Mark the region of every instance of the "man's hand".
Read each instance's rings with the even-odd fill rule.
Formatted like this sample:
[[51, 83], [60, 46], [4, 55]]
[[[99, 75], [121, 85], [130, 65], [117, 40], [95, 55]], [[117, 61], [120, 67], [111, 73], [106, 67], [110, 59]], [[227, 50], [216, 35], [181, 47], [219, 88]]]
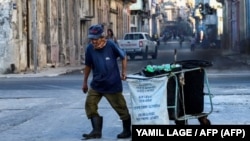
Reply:
[[126, 80], [126, 73], [122, 73], [121, 75], [121, 79], [124, 80]]
[[88, 85], [87, 84], [83, 84], [83, 85], [82, 89], [83, 93], [87, 93], [88, 91]]

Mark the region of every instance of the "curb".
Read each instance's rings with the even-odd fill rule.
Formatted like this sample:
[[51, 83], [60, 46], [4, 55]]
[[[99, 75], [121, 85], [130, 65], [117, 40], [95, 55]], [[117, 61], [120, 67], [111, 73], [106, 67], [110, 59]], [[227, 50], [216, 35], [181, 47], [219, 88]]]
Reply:
[[80, 67], [64, 68], [66, 67], [51, 68], [42, 70], [36, 73], [32, 72], [28, 72], [12, 74], [0, 74], [0, 78], [21, 78], [30, 77], [28, 78], [35, 77], [52, 77], [61, 75], [73, 72], [74, 71], [80, 71], [84, 68], [81, 66], [82, 67], [78, 66]]

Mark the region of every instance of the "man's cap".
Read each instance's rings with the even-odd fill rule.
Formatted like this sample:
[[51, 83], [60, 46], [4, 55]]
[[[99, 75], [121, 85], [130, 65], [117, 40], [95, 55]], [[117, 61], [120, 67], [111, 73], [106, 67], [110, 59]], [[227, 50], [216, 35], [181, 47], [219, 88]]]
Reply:
[[100, 38], [103, 34], [103, 26], [99, 24], [95, 25], [90, 26], [88, 33], [88, 38], [91, 39], [96, 39]]

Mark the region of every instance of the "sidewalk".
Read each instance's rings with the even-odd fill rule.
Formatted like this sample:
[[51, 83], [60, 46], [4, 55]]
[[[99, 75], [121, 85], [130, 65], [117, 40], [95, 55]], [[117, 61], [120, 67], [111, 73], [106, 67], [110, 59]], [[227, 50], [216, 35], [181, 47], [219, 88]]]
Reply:
[[223, 53], [222, 51], [222, 56], [228, 57], [227, 58], [235, 61], [239, 63], [244, 63], [242, 64], [250, 65], [250, 55], [243, 54], [231, 52], [232, 51], [224, 51]]
[[76, 66], [72, 67], [70, 66], [66, 66], [68, 67], [64, 67], [48, 68], [44, 68], [40, 70], [39, 69], [36, 73], [31, 71], [30, 72], [26, 72], [11, 74], [0, 74], [0, 78], [14, 78], [31, 77], [50, 77], [57, 76], [63, 74], [69, 73], [73, 71], [79, 70], [79, 71], [83, 69], [83, 66]]

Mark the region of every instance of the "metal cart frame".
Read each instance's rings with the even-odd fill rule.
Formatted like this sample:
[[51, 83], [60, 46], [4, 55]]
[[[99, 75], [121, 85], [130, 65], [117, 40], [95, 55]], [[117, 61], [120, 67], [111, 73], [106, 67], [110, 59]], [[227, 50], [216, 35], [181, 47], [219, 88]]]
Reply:
[[[143, 80], [154, 78], [166, 76], [169, 78], [173, 77], [175, 81], [176, 86], [175, 87], [175, 96], [174, 105], [169, 105], [167, 106], [168, 110], [171, 109], [173, 109], [174, 113], [174, 119], [169, 119], [171, 120], [175, 120], [175, 123], [178, 125], [185, 125], [189, 119], [198, 119], [201, 125], [211, 125], [211, 123], [209, 119], [207, 119], [207, 116], [212, 113], [213, 109], [212, 99], [213, 95], [210, 91], [209, 82], [207, 76], [206, 70], [202, 67], [194, 67], [196, 68], [187, 69], [183, 69], [179, 71], [171, 72], [164, 74], [154, 76], [150, 77], [137, 78], [131, 77], [128, 76], [127, 79], [145, 79]], [[209, 101], [210, 109], [208, 112], [204, 112], [196, 114], [186, 114], [185, 110], [185, 106], [182, 107], [183, 113], [182, 117], [178, 115], [178, 102], [183, 102], [182, 105], [184, 105], [185, 100], [184, 98], [185, 92], [180, 93], [179, 88], [179, 86], [183, 85], [183, 82], [185, 82], [185, 78], [183, 76], [184, 73], [191, 71], [195, 71], [198, 70], [203, 70], [204, 72], [204, 86], [203, 90], [204, 96], [208, 97]], [[181, 94], [183, 98], [183, 100], [182, 101], [178, 101], [178, 99]], [[207, 92], [205, 93], [204, 91], [205, 87], [207, 88]], [[181, 74], [181, 78], [178, 78], [178, 74]]]
[[[212, 99], [213, 95], [210, 90], [209, 82], [207, 76], [206, 70], [204, 68], [200, 67], [195, 67], [197, 68], [188, 69], [184, 69], [178, 72], [173, 72], [168, 75], [168, 77], [174, 77], [175, 83], [176, 81], [175, 94], [175, 98], [174, 105], [168, 105], [168, 109], [174, 109], [174, 118], [176, 122], [176, 124], [187, 124], [187, 120], [192, 119], [198, 119], [201, 125], [209, 125], [211, 124], [210, 120], [207, 119], [207, 116], [212, 113], [213, 109]], [[208, 97], [210, 110], [209, 110], [206, 112], [204, 112], [196, 114], [186, 114], [185, 110], [185, 106], [181, 107], [183, 108], [183, 116], [178, 116], [178, 102], [182, 102], [182, 105], [185, 105], [185, 98], [184, 100], [185, 91], [181, 93], [180, 92], [179, 86], [182, 85], [186, 85], [181, 83], [184, 83], [178, 81], [184, 81], [185, 84], [185, 78], [179, 78], [179, 80], [177, 74], [182, 74], [182, 76], [180, 77], [183, 77], [183, 73], [189, 72], [192, 71], [201, 70], [201, 68], [204, 72], [204, 87], [203, 91], [204, 93], [204, 97]], [[177, 98], [181, 95], [183, 97], [182, 101], [178, 101], [179, 99]], [[205, 86], [207, 90], [207, 92], [204, 92]], [[179, 122], [179, 121], [183, 121], [184, 122]]]

